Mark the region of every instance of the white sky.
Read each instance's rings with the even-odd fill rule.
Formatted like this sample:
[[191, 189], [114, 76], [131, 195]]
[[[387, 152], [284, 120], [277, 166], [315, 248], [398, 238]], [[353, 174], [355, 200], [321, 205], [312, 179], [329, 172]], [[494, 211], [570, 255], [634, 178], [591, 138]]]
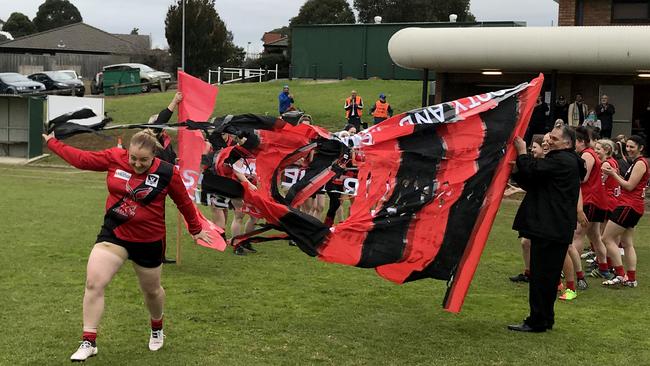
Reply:
[[[165, 47], [167, 43], [164, 34], [164, 20], [169, 6], [176, 2], [173, 0], [70, 0], [79, 10], [85, 23], [111, 33], [129, 33], [134, 27], [139, 28], [141, 34], [151, 34], [154, 47]], [[228, 29], [233, 32], [235, 43], [246, 50], [250, 41], [250, 52], [259, 52], [262, 48], [261, 38], [264, 32], [288, 24], [290, 18], [296, 15], [305, 0], [216, 0], [216, 7], [219, 14], [226, 24]], [[558, 4], [552, 0], [471, 0], [471, 11], [479, 21], [526, 21], [529, 26], [548, 26], [557, 24]], [[6, 20], [13, 11], [22, 12], [33, 20], [40, 4], [45, 0], [0, 0], [0, 19]], [[348, 0], [351, 5], [353, 0]]]

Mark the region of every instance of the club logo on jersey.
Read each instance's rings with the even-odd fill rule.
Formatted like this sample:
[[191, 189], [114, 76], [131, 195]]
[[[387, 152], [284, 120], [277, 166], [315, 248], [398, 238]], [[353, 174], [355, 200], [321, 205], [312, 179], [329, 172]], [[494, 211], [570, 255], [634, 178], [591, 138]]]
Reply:
[[114, 178], [115, 177], [122, 180], [129, 181], [131, 177], [131, 174], [127, 172], [120, 169], [117, 169], [114, 174]]
[[145, 184], [152, 187], [157, 187], [159, 180], [159, 175], [155, 174], [149, 174], [146, 179]]

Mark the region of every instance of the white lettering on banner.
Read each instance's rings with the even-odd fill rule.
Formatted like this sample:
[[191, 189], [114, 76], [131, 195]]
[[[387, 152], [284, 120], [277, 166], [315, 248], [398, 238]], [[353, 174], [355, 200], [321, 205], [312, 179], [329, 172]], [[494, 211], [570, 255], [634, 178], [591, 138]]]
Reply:
[[187, 191], [188, 189], [188, 194], [191, 199], [194, 200], [195, 198], [190, 192], [191, 189], [196, 189], [197, 181], [198, 183], [199, 174], [198, 172], [191, 170], [186, 170], [181, 172], [181, 176], [186, 189]]
[[[444, 104], [438, 104], [438, 105], [425, 108], [417, 112], [411, 113], [401, 119], [398, 126], [403, 126], [407, 124], [432, 124], [436, 122], [431, 118], [434, 118], [440, 123], [444, 122]], [[414, 123], [413, 116], [416, 118]]]
[[[284, 187], [290, 188], [305, 176], [305, 171], [298, 168], [288, 168], [284, 170], [284, 177], [281, 184]], [[357, 178], [348, 177], [344, 179], [343, 184], [343, 190], [345, 194], [353, 195], [357, 195], [358, 182]]]
[[476, 95], [477, 99], [481, 101], [482, 102], [487, 102], [492, 99], [491, 95], [490, 93], [486, 93], [484, 94]]
[[466, 99], [469, 99], [471, 103], [469, 106], [470, 109], [478, 107], [481, 103], [480, 101], [476, 101], [473, 97], [469, 97]]
[[456, 116], [460, 114], [460, 109], [464, 110], [462, 111], [467, 111], [468, 109], [467, 107], [462, 104], [458, 101], [459, 100], [453, 102], [455, 109]]
[[126, 181], [130, 180], [131, 176], [131, 174], [127, 172], [120, 169], [117, 169], [114, 174], [114, 178], [115, 177], [119, 179], [126, 180]]
[[343, 183], [344, 191], [347, 194], [356, 196], [357, 194], [358, 183], [358, 179], [356, 178], [346, 178]]
[[284, 170], [284, 178], [282, 181], [281, 185], [285, 187], [290, 187], [297, 183], [297, 181], [303, 178], [305, 174], [305, 171], [298, 168], [288, 168]]

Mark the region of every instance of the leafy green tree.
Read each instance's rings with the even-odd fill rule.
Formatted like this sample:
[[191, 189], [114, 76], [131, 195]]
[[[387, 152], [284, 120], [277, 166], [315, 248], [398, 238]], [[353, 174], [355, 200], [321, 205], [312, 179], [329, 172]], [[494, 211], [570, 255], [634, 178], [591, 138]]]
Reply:
[[469, 11], [470, 7], [470, 0], [354, 0], [354, 7], [358, 12], [359, 22], [364, 23], [370, 23], [374, 22], [374, 17], [378, 15], [382, 17], [382, 22], [390, 23], [411, 22], [442, 22], [449, 21], [449, 14], [457, 14], [459, 22], [468, 22], [475, 21], [474, 15]]
[[290, 21], [290, 25], [311, 24], [351, 24], [355, 23], [355, 17], [349, 4], [346, 0], [307, 0], [301, 7], [297, 16], [292, 18]]
[[71, 3], [67, 0], [47, 0], [42, 4], [40, 5], [36, 16], [33, 20], [33, 22], [39, 32], [45, 31], [51, 29], [56, 28], [75, 23], [82, 22], [82, 17], [78, 9]]
[[131, 32], [129, 33], [132, 35], [139, 35], [139, 28], [133, 28]]
[[[185, 72], [197, 76], [206, 76], [209, 68], [236, 62], [240, 54], [243, 62], [243, 48], [234, 45], [232, 33], [228, 31], [224, 23], [220, 18], [215, 8], [215, 0], [186, 0], [185, 9], [185, 26]], [[181, 66], [182, 42], [182, 0], [178, 0], [169, 7], [165, 21], [165, 35], [174, 61], [177, 66]]]
[[19, 12], [13, 12], [10, 16], [3, 27], [3, 31], [9, 32], [15, 38], [36, 33], [36, 27], [29, 18], [25, 15]]

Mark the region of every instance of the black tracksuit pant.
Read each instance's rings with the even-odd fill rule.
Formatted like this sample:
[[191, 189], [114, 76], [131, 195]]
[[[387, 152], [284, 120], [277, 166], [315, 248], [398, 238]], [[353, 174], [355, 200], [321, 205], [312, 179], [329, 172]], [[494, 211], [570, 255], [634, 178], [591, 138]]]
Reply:
[[554, 305], [557, 295], [557, 287], [559, 282], [564, 261], [568, 248], [569, 243], [560, 243], [541, 238], [530, 238], [531, 245], [529, 295], [530, 315], [525, 321], [532, 328], [550, 329], [554, 323]]

